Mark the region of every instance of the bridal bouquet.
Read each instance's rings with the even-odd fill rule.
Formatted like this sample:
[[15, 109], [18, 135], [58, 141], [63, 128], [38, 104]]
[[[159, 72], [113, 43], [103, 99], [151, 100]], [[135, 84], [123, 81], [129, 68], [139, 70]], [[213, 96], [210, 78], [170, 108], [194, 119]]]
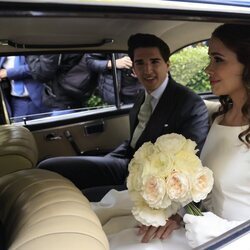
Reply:
[[207, 194], [211, 191], [213, 184], [213, 174], [211, 170], [203, 166], [198, 156], [196, 156], [196, 143], [179, 134], [172, 133], [164, 135], [158, 138], [154, 144], [150, 142], [145, 143], [135, 152], [134, 156], [129, 165], [129, 174], [127, 180], [127, 185], [129, 193], [134, 204], [132, 212], [136, 220], [147, 226], [151, 225], [156, 227], [165, 225], [166, 221], [171, 215], [176, 214], [181, 207], [185, 207], [194, 214], [198, 215], [198, 211], [194, 211], [192, 202], [198, 202], [206, 198]]

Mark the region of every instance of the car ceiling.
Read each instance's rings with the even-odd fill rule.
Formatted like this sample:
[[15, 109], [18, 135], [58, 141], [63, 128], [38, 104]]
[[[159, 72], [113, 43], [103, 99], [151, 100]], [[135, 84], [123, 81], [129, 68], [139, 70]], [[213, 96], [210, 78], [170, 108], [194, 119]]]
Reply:
[[[127, 50], [127, 39], [131, 34], [140, 33], [151, 33], [160, 37], [168, 43], [172, 52], [188, 44], [198, 41], [208, 39], [214, 28], [223, 22], [236, 21], [241, 20], [240, 15], [224, 13], [216, 14], [208, 12], [176, 11], [171, 10], [151, 9], [119, 8], [113, 9], [109, 7], [104, 9], [96, 6], [89, 8], [81, 8], [74, 6], [67, 9], [67, 5], [44, 5], [40, 8], [35, 5], [3, 5], [0, 2], [0, 50], [1, 54], [15, 53], [18, 52], [22, 53], [40, 51], [46, 51], [65, 50], [69, 51], [82, 49], [96, 51], [123, 51]], [[113, 43], [109, 42], [101, 46], [89, 45], [99, 43], [105, 39], [113, 40]], [[26, 45], [31, 45], [39, 47], [38, 49], [30, 48]], [[243, 18], [247, 19], [245, 13]], [[49, 45], [52, 49], [47, 49]]]
[[[94, 49], [101, 50], [127, 50], [127, 38], [132, 34], [139, 33], [152, 33], [160, 37], [168, 43], [172, 52], [188, 43], [209, 38], [211, 31], [219, 24], [213, 23], [176, 21], [162, 20], [140, 20], [120, 19], [98, 18], [24, 18], [18, 18], [8, 19], [6, 18], [1, 20], [1, 26], [7, 28], [1, 29], [0, 36], [0, 40], [9, 40], [21, 44], [39, 44], [64, 45], [71, 44], [75, 45], [80, 44], [88, 44], [97, 43], [105, 39], [112, 39], [114, 43], [108, 43], [103, 46], [98, 47], [94, 47]], [[8, 46], [1, 46], [1, 52], [22, 51], [26, 50], [14, 48]]]

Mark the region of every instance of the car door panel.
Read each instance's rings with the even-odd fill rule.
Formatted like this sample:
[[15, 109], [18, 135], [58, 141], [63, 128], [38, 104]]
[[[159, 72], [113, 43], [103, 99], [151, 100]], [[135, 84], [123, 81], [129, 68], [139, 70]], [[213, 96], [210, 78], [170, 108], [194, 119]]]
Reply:
[[50, 157], [61, 156], [88, 155], [103, 155], [107, 153], [123, 142], [123, 140], [127, 139], [129, 135], [129, 127], [128, 114], [124, 114], [122, 115], [95, 119], [77, 123], [43, 129], [32, 131], [38, 147], [39, 155], [39, 161]]

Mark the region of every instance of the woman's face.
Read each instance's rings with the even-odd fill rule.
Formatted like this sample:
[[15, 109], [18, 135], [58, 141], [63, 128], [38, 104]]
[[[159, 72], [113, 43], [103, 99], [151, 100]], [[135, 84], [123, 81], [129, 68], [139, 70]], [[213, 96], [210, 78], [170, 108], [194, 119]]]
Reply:
[[245, 91], [242, 80], [242, 74], [245, 66], [238, 61], [236, 53], [226, 47], [218, 38], [212, 37], [209, 42], [209, 51], [208, 53], [210, 58], [210, 62], [208, 66], [205, 71], [209, 76], [211, 87], [214, 94], [218, 96], [223, 95], [229, 95], [231, 98], [236, 95], [242, 95]]

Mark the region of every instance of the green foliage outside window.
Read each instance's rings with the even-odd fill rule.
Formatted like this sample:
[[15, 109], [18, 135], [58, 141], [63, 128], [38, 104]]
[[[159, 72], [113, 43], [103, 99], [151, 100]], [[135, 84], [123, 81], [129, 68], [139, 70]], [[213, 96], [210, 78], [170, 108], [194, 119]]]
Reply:
[[204, 70], [206, 66], [207, 66], [209, 62], [208, 51], [208, 47], [203, 43], [197, 43], [199, 44], [189, 46], [175, 53], [170, 57], [170, 61], [171, 73], [172, 77], [178, 82], [189, 87], [198, 93], [206, 92], [211, 90], [209, 82], [208, 77]]
[[88, 100], [87, 103], [87, 107], [94, 107], [105, 106], [105, 103], [103, 102], [101, 97], [97, 94], [93, 94]]

